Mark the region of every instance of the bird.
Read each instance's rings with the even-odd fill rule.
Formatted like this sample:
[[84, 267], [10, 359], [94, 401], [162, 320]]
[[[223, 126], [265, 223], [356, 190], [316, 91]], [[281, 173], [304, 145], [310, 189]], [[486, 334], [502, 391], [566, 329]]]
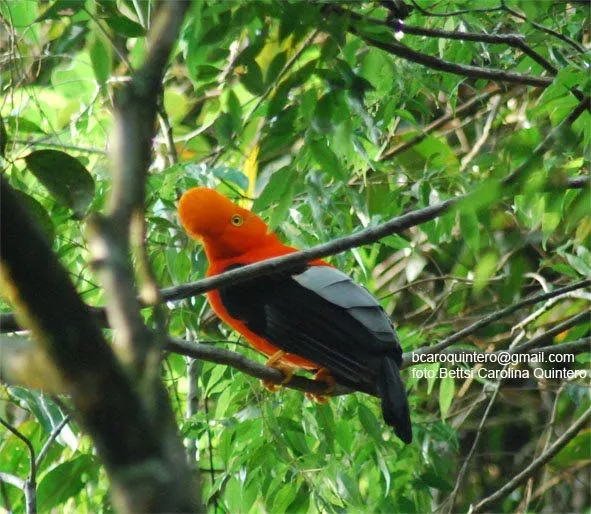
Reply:
[[[412, 442], [412, 429], [406, 392], [399, 370], [402, 360], [402, 349], [391, 321], [379, 303], [366, 288], [357, 284], [346, 274], [321, 259], [314, 259], [303, 265], [270, 273], [230, 285], [222, 286], [207, 293], [208, 302], [218, 317], [241, 335], [256, 349], [268, 357], [266, 365], [282, 370], [288, 382], [295, 370], [315, 372], [314, 379], [326, 382], [328, 394], [336, 383], [380, 398], [384, 420], [404, 443]], [[178, 214], [182, 225], [189, 236], [202, 242], [208, 262], [207, 276], [212, 276], [250, 264], [296, 252], [296, 248], [284, 244], [257, 214], [241, 207], [213, 189], [205, 187], [195, 187], [183, 193], [178, 204]]]

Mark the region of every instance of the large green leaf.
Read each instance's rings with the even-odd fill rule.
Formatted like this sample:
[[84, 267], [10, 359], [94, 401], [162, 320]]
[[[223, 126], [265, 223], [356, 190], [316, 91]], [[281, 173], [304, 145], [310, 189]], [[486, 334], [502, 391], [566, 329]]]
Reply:
[[21, 191], [16, 190], [16, 193], [20, 201], [24, 204], [25, 208], [35, 220], [41, 231], [45, 235], [49, 241], [52, 241], [54, 237], [54, 228], [52, 220], [47, 211], [39, 202], [29, 195]]
[[93, 199], [95, 188], [94, 182], [89, 172], [78, 160], [63, 152], [55, 150], [41, 150], [29, 154], [25, 159], [28, 168], [49, 191], [57, 201], [73, 210], [75, 214], [80, 217], [84, 215]]
[[94, 478], [98, 472], [98, 468], [96, 458], [91, 455], [81, 455], [68, 461], [61, 463], [46, 473], [39, 482], [37, 493], [38, 508], [39, 512], [48, 512], [52, 509], [78, 494], [88, 481]]

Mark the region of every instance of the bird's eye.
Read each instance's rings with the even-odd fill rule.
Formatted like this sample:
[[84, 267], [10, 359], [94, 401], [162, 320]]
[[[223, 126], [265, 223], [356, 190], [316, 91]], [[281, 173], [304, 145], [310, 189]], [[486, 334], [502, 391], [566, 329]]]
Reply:
[[234, 226], [238, 227], [242, 225], [244, 221], [244, 218], [241, 216], [237, 214], [231, 217], [231, 222]]

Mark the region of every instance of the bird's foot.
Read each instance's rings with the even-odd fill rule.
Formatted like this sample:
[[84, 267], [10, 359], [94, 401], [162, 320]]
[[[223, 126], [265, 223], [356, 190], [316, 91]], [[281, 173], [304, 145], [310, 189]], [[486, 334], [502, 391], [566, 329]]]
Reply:
[[335, 379], [327, 368], [320, 368], [314, 376], [314, 380], [326, 383], [326, 389], [322, 394], [306, 392], [305, 395], [309, 400], [320, 404], [324, 404], [328, 403], [330, 393], [334, 391], [336, 383]]
[[265, 364], [265, 366], [279, 370], [285, 377], [283, 381], [279, 384], [274, 383], [269, 380], [262, 380], [262, 385], [268, 390], [272, 392], [276, 392], [281, 386], [289, 382], [292, 378], [294, 374], [294, 369], [288, 365], [281, 362], [281, 359], [286, 355], [286, 351], [279, 350], [269, 358]]

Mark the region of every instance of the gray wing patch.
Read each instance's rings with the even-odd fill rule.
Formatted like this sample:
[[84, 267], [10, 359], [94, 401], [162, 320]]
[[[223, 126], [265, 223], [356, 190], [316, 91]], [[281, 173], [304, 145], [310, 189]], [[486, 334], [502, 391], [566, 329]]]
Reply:
[[360, 323], [375, 334], [381, 341], [398, 343], [391, 321], [375, 298], [363, 287], [355, 283], [344, 273], [334, 268], [327, 266], [312, 266], [300, 274], [291, 277], [302, 286], [310, 290], [331, 303], [345, 309]]

